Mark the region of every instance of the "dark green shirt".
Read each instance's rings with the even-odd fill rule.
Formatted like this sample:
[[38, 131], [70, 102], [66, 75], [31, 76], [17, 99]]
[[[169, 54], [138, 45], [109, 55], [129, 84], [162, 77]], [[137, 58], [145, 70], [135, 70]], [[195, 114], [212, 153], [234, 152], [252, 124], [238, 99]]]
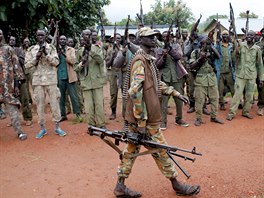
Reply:
[[66, 61], [66, 57], [62, 55], [59, 56], [60, 61], [60, 65], [59, 63], [57, 72], [58, 76], [58, 79], [63, 80], [68, 79], [67, 65]]

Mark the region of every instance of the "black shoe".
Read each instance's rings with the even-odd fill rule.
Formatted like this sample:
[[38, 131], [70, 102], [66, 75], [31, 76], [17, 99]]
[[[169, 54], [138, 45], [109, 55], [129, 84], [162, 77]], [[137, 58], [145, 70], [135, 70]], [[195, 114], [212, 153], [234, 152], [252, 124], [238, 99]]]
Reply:
[[66, 120], [68, 120], [66, 116], [62, 116], [60, 120], [60, 122], [62, 122]]
[[116, 114], [112, 113], [109, 118], [111, 120], [115, 120], [116, 118]]
[[23, 133], [19, 133], [18, 136], [18, 138], [22, 141], [27, 139], [27, 134], [26, 134], [22, 132]]
[[203, 125], [203, 123], [202, 119], [196, 119], [195, 123], [193, 124], [196, 126], [200, 126], [202, 123]]
[[210, 121], [213, 122], [220, 124], [224, 124], [225, 123], [221, 120], [217, 118], [211, 118]]
[[207, 108], [203, 108], [203, 114], [208, 115], [210, 115], [210, 113]]
[[242, 114], [242, 116], [248, 118], [249, 119], [253, 119], [253, 116], [248, 113], [244, 113], [246, 114]]
[[220, 110], [225, 111], [226, 109], [224, 104], [221, 104], [220, 106]]
[[183, 120], [181, 119], [177, 120], [176, 120], [175, 124], [180, 126], [187, 127], [189, 126], [189, 124]]
[[187, 112], [187, 113], [191, 113], [195, 112], [195, 108], [194, 107], [190, 107]]

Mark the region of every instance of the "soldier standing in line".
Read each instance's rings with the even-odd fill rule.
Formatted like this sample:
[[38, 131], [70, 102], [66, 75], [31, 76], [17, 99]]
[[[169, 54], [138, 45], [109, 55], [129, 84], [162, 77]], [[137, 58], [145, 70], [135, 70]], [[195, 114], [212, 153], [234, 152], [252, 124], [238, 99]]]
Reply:
[[57, 78], [57, 67], [59, 63], [58, 55], [54, 46], [45, 42], [46, 35], [45, 30], [39, 29], [36, 33], [37, 44], [29, 48], [26, 54], [25, 61], [25, 67], [32, 70], [33, 77], [32, 82], [34, 96], [34, 100], [36, 101], [38, 117], [41, 131], [35, 136], [38, 140], [48, 133], [47, 132], [45, 126], [45, 115], [44, 111], [45, 105], [45, 93], [49, 93], [50, 103], [52, 113], [53, 121], [55, 121], [55, 133], [61, 136], [65, 136], [66, 134], [60, 127], [59, 123], [61, 119], [61, 115], [59, 103], [60, 97], [60, 92], [57, 86], [58, 81]]
[[79, 72], [80, 83], [83, 91], [84, 100], [85, 108], [87, 115], [88, 124], [102, 128], [105, 128], [104, 102], [103, 93], [103, 86], [105, 82], [105, 78], [104, 61], [103, 54], [102, 50], [100, 46], [96, 44], [95, 45], [91, 43], [91, 32], [88, 28], [82, 32], [82, 36], [85, 42], [83, 47], [79, 49], [76, 55], [75, 71]]
[[[257, 79], [257, 83], [258, 87], [257, 85], [258, 93], [258, 104], [257, 102], [258, 109], [257, 113], [259, 116], [263, 116], [264, 100], [264, 90], [263, 86], [260, 86], [260, 79], [258, 75]], [[261, 33], [262, 38], [261, 36], [261, 39], [255, 44], [257, 45], [261, 48], [262, 56], [262, 60], [264, 63], [264, 29], [263, 27], [260, 31]]]
[[4, 43], [3, 33], [1, 29], [0, 30], [0, 103], [4, 103], [6, 108], [6, 112], [9, 114], [14, 131], [17, 133], [19, 140], [23, 140], [27, 139], [27, 134], [23, 132], [20, 121], [19, 112], [18, 108], [20, 107], [20, 103], [16, 96], [20, 95], [19, 94], [19, 91], [20, 79], [24, 78], [24, 75], [21, 67], [19, 67], [18, 63], [18, 59], [15, 53], [13, 48], [5, 44]]
[[190, 69], [196, 69], [197, 73], [194, 83], [195, 87], [194, 93], [195, 101], [195, 109], [196, 117], [195, 126], [199, 126], [204, 123], [202, 120], [202, 111], [204, 103], [207, 97], [210, 99], [211, 105], [211, 117], [210, 121], [216, 123], [223, 124], [223, 121], [222, 121], [216, 117], [218, 109], [219, 102], [218, 83], [217, 85], [216, 71], [214, 63], [215, 59], [219, 59], [220, 55], [217, 51], [212, 44], [210, 39], [206, 36], [200, 41], [200, 48], [193, 51], [191, 55], [190, 64]]
[[[32, 119], [32, 114], [29, 102], [29, 95], [27, 87], [26, 77], [27, 73], [24, 64], [25, 59], [25, 55], [22, 49], [17, 47], [15, 47], [16, 43], [16, 39], [14, 36], [10, 36], [9, 43], [10, 46], [14, 49], [15, 53], [17, 56], [19, 61], [18, 63], [22, 69], [23, 73], [24, 73], [25, 79], [21, 80], [20, 83], [21, 83], [19, 87], [20, 89], [20, 94], [19, 98], [21, 103], [22, 109], [22, 113], [24, 121], [25, 119], [26, 125], [26, 126], [30, 126], [33, 124]], [[11, 124], [10, 122], [9, 127]]]
[[233, 96], [229, 112], [226, 119], [230, 121], [234, 118], [240, 102], [240, 100], [243, 95], [243, 91], [245, 90], [245, 99], [242, 112], [242, 116], [253, 120], [253, 116], [249, 113], [251, 108], [251, 103], [253, 98], [257, 76], [259, 76], [259, 84], [258, 86], [262, 87], [264, 79], [264, 70], [262, 58], [262, 53], [260, 47], [254, 44], [254, 40], [255, 32], [251, 30], [247, 33], [245, 42], [240, 42], [235, 51], [237, 57], [236, 68], [236, 73], [235, 92], [234, 96]]
[[117, 119], [116, 118], [117, 101], [118, 95], [118, 81], [120, 70], [121, 69], [113, 67], [113, 63], [115, 58], [116, 58], [118, 51], [121, 50], [122, 47], [120, 43], [121, 41], [121, 35], [117, 33], [116, 34], [113, 38], [115, 37], [115, 41], [113, 41], [113, 44], [108, 47], [106, 56], [106, 60], [107, 74], [110, 86], [110, 96], [111, 98], [110, 105], [112, 112], [109, 118], [111, 120]]
[[225, 85], [231, 92], [232, 97], [234, 94], [234, 82], [232, 73], [233, 69], [232, 52], [233, 54], [233, 46], [229, 41], [229, 32], [226, 30], [222, 32], [222, 42], [220, 41], [216, 44], [216, 48], [218, 51], [220, 55], [220, 59], [217, 59], [215, 62], [217, 67], [219, 71], [219, 78], [218, 82], [219, 96], [220, 110], [226, 110], [225, 106], [224, 95], [224, 91]]
[[[162, 37], [164, 42], [165, 47], [157, 49], [156, 57], [157, 59], [156, 63], [157, 67], [161, 72], [161, 80], [166, 83], [167, 86], [171, 86], [182, 95], [184, 94], [184, 78], [187, 74], [187, 73], [180, 61], [182, 57], [183, 53], [181, 47], [178, 43], [171, 44], [169, 40], [168, 44], [166, 40], [168, 32], [166, 31], [162, 33]], [[175, 124], [181, 126], [187, 127], [190, 125], [183, 120], [183, 103], [178, 97], [173, 97], [176, 107], [176, 111]], [[164, 130], [167, 128], [167, 115], [168, 101], [169, 97], [164, 95], [162, 98], [161, 108], [162, 110], [162, 120], [161, 129]]]
[[[26, 83], [29, 99], [29, 103], [31, 104], [33, 103], [31, 94], [30, 90], [30, 86], [32, 86], [32, 73], [30, 72], [31, 71], [25, 68]], [[21, 47], [22, 51], [23, 49], [24, 57], [25, 57], [26, 52], [30, 46], [31, 45], [28, 37], [26, 37], [23, 41], [23, 43]]]
[[58, 66], [57, 74], [58, 78], [58, 86], [60, 90], [61, 95], [60, 102], [61, 118], [60, 122], [61, 121], [67, 120], [65, 105], [66, 98], [69, 94], [71, 101], [73, 112], [76, 116], [76, 120], [79, 122], [82, 122], [82, 119], [80, 115], [80, 111], [78, 98], [76, 89], [77, 75], [73, 67], [76, 61], [76, 57], [74, 48], [66, 46], [66, 40], [67, 40], [66, 36], [62, 35], [59, 38], [59, 45], [58, 54], [60, 62]]
[[[155, 64], [155, 57], [151, 56], [151, 48], [155, 48], [155, 35], [158, 34], [148, 27], [144, 27], [139, 30], [138, 35], [140, 42], [140, 49], [135, 54], [134, 58], [133, 58], [128, 72], [126, 86], [124, 89], [124, 95], [127, 101], [126, 105], [125, 120], [128, 122], [130, 131], [147, 135], [154, 141], [161, 144], [167, 144], [167, 143], [160, 129], [161, 116], [160, 101], [161, 93], [178, 97], [185, 102], [189, 100], [171, 87], [167, 87], [166, 84], [160, 81], [158, 70]], [[174, 165], [165, 150], [151, 154], [163, 175], [171, 181], [173, 188], [177, 195], [187, 196], [198, 194], [200, 190], [200, 186], [184, 184], [176, 179], [177, 173]], [[142, 196], [140, 192], [137, 192], [130, 189], [125, 185], [125, 181], [129, 176], [136, 158], [123, 158], [118, 168], [118, 179], [114, 191], [115, 197], [127, 197], [134, 198]], [[140, 152], [140, 145], [136, 145], [129, 142], [123, 152], [124, 156], [134, 155]]]

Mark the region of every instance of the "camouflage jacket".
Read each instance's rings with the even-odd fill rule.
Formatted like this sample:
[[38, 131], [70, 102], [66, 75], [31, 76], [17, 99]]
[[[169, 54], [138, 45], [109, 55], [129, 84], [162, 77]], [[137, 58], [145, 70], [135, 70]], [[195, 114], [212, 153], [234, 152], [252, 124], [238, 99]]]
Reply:
[[32, 85], [56, 85], [57, 83], [57, 67], [59, 63], [59, 60], [57, 52], [55, 46], [51, 45], [52, 44], [45, 43], [45, 47], [46, 49], [47, 55], [43, 54], [39, 60], [36, 59], [36, 55], [38, 52], [40, 47], [38, 44], [30, 47], [26, 53], [25, 58], [25, 68], [30, 68], [33, 74]]
[[0, 103], [2, 102], [10, 104], [18, 105], [19, 107], [20, 103], [19, 101], [15, 96], [15, 94], [14, 87], [19, 85], [19, 80], [24, 79], [24, 75], [22, 69], [18, 64], [18, 60], [17, 56], [16, 56], [13, 48], [7, 45], [0, 44]]

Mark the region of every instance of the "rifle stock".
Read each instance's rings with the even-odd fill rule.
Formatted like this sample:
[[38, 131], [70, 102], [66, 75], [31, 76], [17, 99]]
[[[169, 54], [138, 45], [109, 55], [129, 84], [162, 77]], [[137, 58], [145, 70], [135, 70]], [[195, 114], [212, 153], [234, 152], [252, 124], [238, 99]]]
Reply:
[[[192, 158], [175, 152], [181, 152], [202, 156], [202, 154], [198, 152], [196, 152], [196, 147], [192, 147], [194, 148], [192, 150], [188, 150], [163, 144], [158, 143], [153, 141], [149, 138], [146, 136], [139, 133], [130, 132], [116, 131], [111, 131], [107, 129], [104, 129], [92, 126], [88, 126], [88, 134], [92, 136], [97, 136], [99, 137], [105, 142], [113, 148], [120, 154], [120, 158], [126, 157], [127, 156], [122, 156], [122, 152], [114, 145], [118, 146], [120, 142], [129, 143], [137, 145], [141, 145], [152, 148], [150, 150], [156, 149], [154, 151], [147, 153], [145, 152], [144, 154], [140, 153], [137, 155], [132, 155], [132, 157], [136, 157], [140, 155], [149, 154], [157, 152], [160, 150], [165, 150], [168, 155], [172, 160], [186, 176], [188, 179], [190, 176], [176, 161], [173, 157], [174, 156], [187, 160], [194, 162], [196, 158]], [[115, 143], [111, 142], [110, 141], [107, 137], [113, 138], [115, 139]]]

